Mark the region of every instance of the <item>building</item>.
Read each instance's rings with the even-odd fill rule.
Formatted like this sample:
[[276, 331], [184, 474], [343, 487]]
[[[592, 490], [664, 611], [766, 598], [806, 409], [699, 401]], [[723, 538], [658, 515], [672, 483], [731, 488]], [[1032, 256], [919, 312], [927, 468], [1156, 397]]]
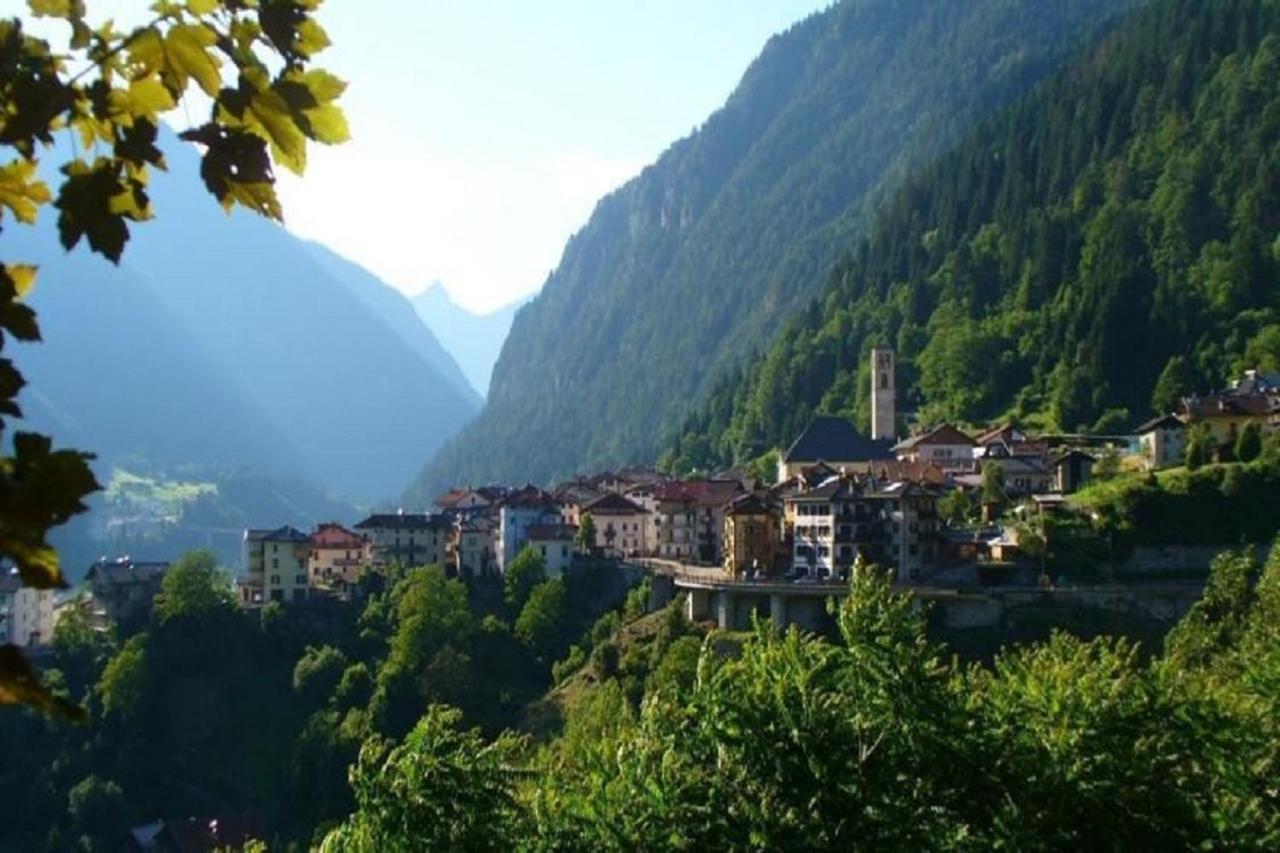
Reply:
[[531, 526], [559, 525], [563, 523], [560, 503], [550, 494], [530, 484], [509, 494], [500, 504], [497, 543], [498, 571], [503, 572], [529, 541], [528, 530]]
[[1054, 473], [1053, 490], [1062, 495], [1073, 494], [1090, 481], [1096, 459], [1091, 455], [1075, 448], [1071, 448], [1057, 456], [1053, 462]]
[[894, 459], [891, 440], [871, 440], [857, 431], [851, 422], [839, 417], [823, 415], [815, 417], [793, 444], [779, 457], [778, 483], [785, 483], [807, 468], [823, 463], [837, 470], [843, 470], [849, 473], [866, 473], [873, 461]]
[[724, 516], [730, 502], [741, 493], [741, 485], [735, 480], [700, 479], [664, 483], [655, 488], [654, 495], [655, 554], [662, 558], [685, 562], [697, 562], [709, 565], [722, 565], [723, 555]]
[[858, 558], [897, 570], [903, 580], [920, 580], [926, 568], [938, 562], [940, 529], [936, 507], [940, 491], [934, 486], [903, 481], [882, 483], [870, 478], [842, 474], [813, 487], [798, 481], [784, 492], [784, 522], [790, 535], [792, 571], [797, 575], [822, 578], [847, 577]]
[[368, 539], [372, 547], [372, 561], [378, 565], [399, 565], [405, 567], [415, 567], [429, 565], [445, 566], [453, 533], [453, 520], [442, 514], [408, 513], [401, 511], [396, 513], [373, 514], [355, 525], [355, 530]]
[[599, 552], [612, 557], [640, 556], [649, 553], [650, 511], [625, 496], [610, 492], [586, 505], [582, 511], [582, 516], [590, 516], [595, 527], [595, 540], [593, 545]]
[[141, 625], [149, 621], [156, 595], [160, 593], [164, 577], [171, 565], [167, 562], [149, 562], [135, 561], [127, 556], [112, 560], [102, 559], [92, 565], [85, 576], [93, 601], [93, 620], [104, 628], [106, 621], [126, 625]]
[[897, 434], [896, 421], [896, 394], [895, 355], [892, 349], [873, 348], [871, 352], [871, 440], [893, 442]]
[[1227, 389], [1184, 399], [1180, 408], [1184, 421], [1192, 426], [1204, 423], [1220, 452], [1230, 455], [1241, 432], [1248, 424], [1257, 424], [1265, 434], [1280, 430], [1280, 375], [1259, 373], [1255, 370], [1248, 370], [1244, 377]]
[[974, 469], [977, 441], [951, 424], [942, 424], [922, 434], [909, 437], [896, 445], [893, 449], [899, 460], [934, 464], [943, 469], [969, 471]]
[[491, 486], [479, 488], [458, 488], [450, 490], [436, 500], [436, 505], [441, 512], [453, 515], [469, 517], [491, 513], [507, 492], [502, 487]]
[[312, 586], [344, 591], [356, 585], [362, 568], [373, 564], [373, 547], [367, 538], [347, 529], [337, 522], [319, 524], [311, 536], [311, 549], [308, 564], [309, 579]]
[[270, 601], [290, 603], [307, 599], [310, 591], [308, 568], [312, 539], [307, 535], [289, 525], [273, 530], [247, 530], [244, 535], [246, 573], [237, 582], [241, 606], [253, 608], [259, 607]]
[[538, 552], [543, 558], [547, 577], [551, 578], [563, 576], [573, 561], [574, 543], [578, 528], [562, 523], [530, 524], [525, 532], [527, 539], [527, 546]]
[[938, 563], [940, 524], [937, 512], [938, 490], [930, 486], [901, 481], [874, 488], [866, 497], [876, 506], [880, 535], [871, 555], [875, 562], [895, 568], [900, 579], [907, 581], [922, 581], [926, 569]]
[[1187, 425], [1175, 415], [1169, 414], [1150, 420], [1134, 429], [1134, 433], [1137, 438], [1144, 463], [1149, 469], [1156, 469], [1179, 466], [1185, 461]]
[[51, 641], [56, 620], [55, 590], [38, 589], [24, 585], [18, 570], [12, 568], [0, 575], [0, 645], [12, 644], [20, 647], [29, 648], [46, 644]]
[[759, 573], [770, 574], [774, 572], [782, 543], [780, 511], [778, 507], [767, 498], [756, 494], [745, 494], [734, 499], [725, 511], [724, 532], [724, 567], [728, 573], [735, 576], [754, 575]]
[[477, 516], [469, 518], [461, 518], [456, 521], [453, 541], [451, 550], [453, 571], [460, 577], [481, 578], [494, 576], [498, 573], [497, 556], [497, 521], [489, 516]]

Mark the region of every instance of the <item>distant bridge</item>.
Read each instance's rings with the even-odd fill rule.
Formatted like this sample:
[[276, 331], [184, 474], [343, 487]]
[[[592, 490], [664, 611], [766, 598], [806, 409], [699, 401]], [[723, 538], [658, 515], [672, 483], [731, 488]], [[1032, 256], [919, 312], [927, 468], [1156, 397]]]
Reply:
[[[786, 581], [780, 578], [734, 577], [721, 568], [692, 565], [666, 559], [634, 558], [624, 561], [624, 565], [644, 571], [655, 579], [651, 606], [666, 606], [678, 591], [686, 593], [686, 616], [693, 621], [713, 618], [722, 629], [743, 629], [749, 627], [752, 614], [772, 621], [779, 629], [793, 623], [807, 630], [821, 630], [829, 620], [827, 601], [849, 595], [849, 583], [836, 579]], [[1134, 614], [1146, 619], [1172, 623], [1181, 617], [1201, 595], [1203, 582], [1165, 582], [1058, 588], [999, 586], [963, 589], [922, 584], [895, 583], [896, 590], [908, 593], [917, 601], [934, 605], [943, 624], [955, 628], [999, 626], [1008, 614], [1035, 608], [1085, 609]]]

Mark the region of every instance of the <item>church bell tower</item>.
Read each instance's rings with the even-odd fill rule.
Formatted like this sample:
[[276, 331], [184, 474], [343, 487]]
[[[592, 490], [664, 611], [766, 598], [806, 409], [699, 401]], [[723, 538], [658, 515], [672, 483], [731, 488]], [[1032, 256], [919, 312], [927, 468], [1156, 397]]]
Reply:
[[896, 438], [896, 413], [895, 404], [896, 392], [894, 351], [890, 349], [873, 348], [871, 352], [871, 438], [875, 440], [888, 439], [892, 440]]

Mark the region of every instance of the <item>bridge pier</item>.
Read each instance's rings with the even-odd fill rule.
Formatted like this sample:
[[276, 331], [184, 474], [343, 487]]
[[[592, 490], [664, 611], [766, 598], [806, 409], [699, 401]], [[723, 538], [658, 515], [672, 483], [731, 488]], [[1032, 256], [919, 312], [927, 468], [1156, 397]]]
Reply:
[[688, 595], [686, 601], [686, 618], [691, 622], [701, 621], [710, 615], [710, 590], [693, 588], [688, 590]]
[[736, 594], [729, 590], [720, 590], [715, 593], [715, 603], [717, 623], [721, 629], [732, 630], [736, 627], [735, 623], [736, 611]]
[[786, 597], [777, 593], [773, 593], [770, 597], [769, 601], [770, 605], [770, 618], [774, 627], [780, 631], [785, 631], [787, 624], [787, 602]]
[[656, 575], [652, 577], [648, 606], [648, 612], [654, 612], [667, 606], [673, 598], [675, 586], [674, 579], [663, 575]]

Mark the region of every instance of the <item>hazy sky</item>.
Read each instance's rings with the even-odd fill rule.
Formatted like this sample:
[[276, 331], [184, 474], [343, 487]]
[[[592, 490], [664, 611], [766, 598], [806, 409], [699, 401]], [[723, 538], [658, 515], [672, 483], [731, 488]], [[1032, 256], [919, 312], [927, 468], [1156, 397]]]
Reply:
[[351, 83], [344, 100], [354, 139], [345, 146], [315, 152], [304, 180], [285, 180], [282, 191], [289, 228], [333, 246], [411, 294], [440, 278], [457, 301], [473, 309], [493, 309], [538, 288], [559, 259], [565, 240], [586, 221], [596, 200], [650, 163], [665, 147], [697, 126], [724, 100], [769, 36], [828, 3], [816, 0], [328, 0], [319, 17], [335, 42], [321, 62]]
[[[336, 148], [312, 146], [307, 173], [301, 180], [280, 169], [287, 226], [300, 235], [321, 240], [411, 295], [439, 278], [459, 303], [474, 310], [492, 310], [538, 289], [558, 261], [566, 239], [585, 222], [598, 198], [627, 180], [721, 105], [768, 37], [828, 4], [825, 0], [327, 0], [319, 14], [334, 43], [317, 62], [350, 82], [343, 101], [354, 139]], [[121, 26], [141, 20], [151, 0], [88, 0], [91, 22], [113, 15]], [[24, 12], [20, 0], [0, 0], [0, 13]]]

